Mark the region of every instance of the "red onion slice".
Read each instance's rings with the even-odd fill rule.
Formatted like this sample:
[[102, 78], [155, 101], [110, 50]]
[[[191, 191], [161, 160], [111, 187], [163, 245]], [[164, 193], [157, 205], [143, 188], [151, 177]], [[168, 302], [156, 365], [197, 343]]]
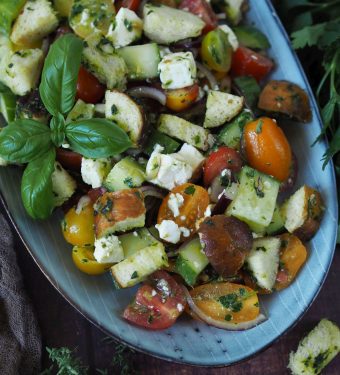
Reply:
[[182, 286], [189, 306], [193, 313], [197, 315], [197, 317], [209, 325], [222, 329], [234, 331], [241, 331], [253, 328], [268, 319], [264, 315], [260, 313], [256, 319], [247, 322], [237, 323], [233, 323], [225, 321], [220, 321], [212, 318], [206, 314], [200, 309], [196, 305], [193, 300], [189, 292], [186, 287]]
[[147, 86], [136, 86], [138, 87], [134, 87], [127, 90], [127, 94], [138, 98], [150, 98], [155, 100], [159, 102], [160, 104], [165, 105], [166, 103], [166, 96], [163, 91], [160, 90], [156, 88]]
[[210, 87], [210, 89], [214, 90], [218, 90], [219, 88], [217, 81], [212, 72], [202, 64], [196, 61], [196, 65], [198, 69], [207, 79], [209, 83]]

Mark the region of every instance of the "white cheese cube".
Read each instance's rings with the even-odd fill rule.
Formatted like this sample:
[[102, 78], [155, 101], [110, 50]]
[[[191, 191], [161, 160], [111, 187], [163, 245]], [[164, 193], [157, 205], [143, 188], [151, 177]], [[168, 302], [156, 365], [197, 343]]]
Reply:
[[180, 160], [184, 161], [192, 167], [193, 171], [194, 171], [199, 167], [200, 167], [205, 159], [201, 152], [200, 152], [193, 146], [189, 144], [185, 143], [184, 143], [179, 151], [175, 154], [172, 154], [179, 160]]
[[224, 24], [217, 27], [227, 34], [228, 40], [233, 50], [235, 51], [238, 49], [239, 45], [239, 43], [236, 35], [234, 32], [228, 25]]
[[118, 237], [114, 235], [109, 235], [109, 236], [101, 238], [95, 240], [95, 247], [94, 256], [98, 263], [115, 263], [119, 262], [124, 259], [124, 252]]
[[179, 242], [181, 235], [181, 231], [177, 224], [174, 221], [170, 220], [163, 220], [160, 224], [156, 224], [156, 226], [155, 226], [159, 233], [160, 238], [168, 242], [175, 244]]
[[110, 40], [114, 45], [116, 47], [123, 47], [128, 45], [132, 43], [140, 38], [142, 34], [143, 25], [143, 21], [137, 16], [135, 12], [127, 8], [120, 8], [116, 16], [115, 20], [111, 24], [108, 32], [106, 38]]
[[184, 201], [184, 199], [182, 195], [178, 193], [175, 194], [171, 193], [168, 202], [168, 206], [172, 212], [174, 217], [178, 217], [180, 213], [179, 210], [182, 205], [183, 205]]
[[34, 43], [39, 41], [56, 29], [58, 25], [58, 19], [50, 1], [46, 0], [36, 0], [32, 1], [27, 1], [21, 12], [17, 18], [13, 26], [11, 36], [12, 42], [18, 45], [30, 46]]
[[159, 64], [158, 69], [160, 73], [160, 79], [162, 83], [162, 89], [177, 89], [182, 88], [193, 85], [195, 81], [197, 72], [196, 65], [194, 58], [191, 52], [179, 52], [177, 53], [172, 53], [165, 56], [163, 58]]
[[26, 50], [20, 50], [15, 52], [11, 52], [1, 59], [0, 70], [0, 81], [10, 88], [13, 93], [21, 96], [25, 95], [34, 88], [36, 87], [41, 71], [43, 63], [43, 53], [41, 49], [28, 49]]
[[83, 157], [81, 164], [81, 175], [84, 182], [93, 187], [91, 188], [96, 188], [101, 187], [104, 180], [110, 171], [111, 169], [111, 163], [110, 159], [106, 158], [100, 158], [95, 160], [93, 159], [88, 159]]

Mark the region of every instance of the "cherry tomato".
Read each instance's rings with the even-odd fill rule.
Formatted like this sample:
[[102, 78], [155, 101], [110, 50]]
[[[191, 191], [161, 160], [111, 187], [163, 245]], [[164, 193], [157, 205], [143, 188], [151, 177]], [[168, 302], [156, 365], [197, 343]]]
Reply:
[[307, 257], [307, 252], [306, 248], [300, 240], [299, 238], [294, 235], [287, 233], [280, 235], [280, 239], [282, 240], [282, 244], [280, 252], [280, 267], [276, 279], [275, 290], [281, 290], [285, 288], [290, 285], [295, 278], [298, 272], [302, 266], [305, 262]]
[[56, 151], [57, 159], [61, 164], [64, 168], [70, 169], [75, 171], [79, 171], [81, 167], [82, 156], [78, 153], [62, 148], [57, 148]]
[[258, 81], [260, 81], [273, 69], [274, 65], [272, 60], [248, 48], [244, 47], [239, 47], [234, 53], [232, 58], [231, 71], [232, 75], [237, 76], [250, 76], [254, 77]]
[[196, 306], [211, 318], [222, 321], [229, 321], [233, 323], [240, 323], [254, 320], [259, 314], [259, 303], [257, 293], [252, 289], [246, 286], [242, 285], [225, 282], [218, 283], [210, 283], [199, 286], [190, 291], [190, 294]]
[[166, 106], [170, 109], [177, 112], [185, 110], [193, 104], [197, 98], [199, 93], [199, 87], [196, 83], [195, 85], [179, 89], [169, 90], [165, 90], [166, 98]]
[[93, 188], [88, 191], [87, 194], [90, 198], [93, 204], [97, 201], [97, 199], [103, 195], [107, 190], [103, 187], [98, 187], [100, 188]]
[[127, 8], [133, 11], [137, 11], [139, 7], [140, 3], [140, 0], [121, 0], [123, 1], [119, 1], [116, 3], [115, 4], [116, 11], [118, 12], [120, 8]]
[[204, 185], [208, 186], [213, 182], [214, 178], [221, 174], [224, 169], [228, 169], [234, 172], [238, 172], [242, 167], [242, 160], [238, 152], [230, 147], [222, 146], [216, 151], [210, 154], [205, 163], [204, 170]]
[[214, 29], [218, 26], [218, 20], [216, 15], [209, 3], [205, 0], [182, 0], [179, 6], [180, 9], [184, 9], [200, 17], [204, 21], [206, 25], [204, 29], [203, 28], [203, 33], [206, 33]]
[[127, 307], [122, 316], [129, 321], [139, 326], [146, 328], [155, 330], [164, 329], [170, 327], [184, 310], [186, 305], [186, 299], [183, 291], [180, 285], [176, 282], [174, 278], [164, 271], [156, 271], [150, 278], [151, 285], [144, 285], [139, 288], [134, 302]]
[[65, 240], [73, 245], [80, 246], [89, 245], [93, 245], [95, 240], [94, 231], [94, 210], [92, 204], [87, 204], [78, 214], [75, 207], [71, 208], [66, 214], [61, 224], [62, 226], [62, 230]]
[[288, 141], [282, 130], [273, 119], [262, 117], [245, 125], [243, 135], [243, 146], [250, 166], [262, 172], [272, 176], [282, 182], [286, 180], [289, 176], [292, 163], [292, 152]]
[[55, 34], [56, 32], [55, 36], [55, 40], [62, 36], [66, 34], [71, 33], [73, 32], [71, 28], [67, 25], [65, 24], [60, 26], [59, 26], [56, 31]]
[[74, 263], [79, 270], [87, 274], [92, 275], [99, 275], [104, 273], [110, 269], [113, 264], [109, 263], [99, 263], [95, 260], [94, 255], [94, 248], [91, 246], [75, 246], [72, 251], [72, 258]]
[[203, 61], [209, 68], [218, 72], [227, 72], [230, 70], [233, 51], [228, 39], [228, 37], [226, 33], [219, 29], [214, 30], [209, 32], [203, 39], [201, 47], [201, 57]]
[[[200, 219], [204, 217], [204, 214], [210, 202], [209, 195], [207, 191], [203, 187], [189, 183], [185, 183], [185, 184], [175, 187], [163, 200], [158, 213], [157, 223], [159, 224], [164, 220], [172, 220], [180, 227], [184, 227], [190, 230], [190, 235], [186, 237], [182, 234], [181, 239], [182, 242], [196, 232], [196, 222]], [[175, 217], [173, 212], [168, 205], [169, 200], [172, 195], [180, 194], [183, 198], [183, 202], [179, 209], [179, 214]]]
[[78, 74], [77, 89], [77, 97], [87, 103], [98, 103], [103, 97], [105, 93], [105, 86], [101, 84], [97, 78], [91, 73], [81, 66]]

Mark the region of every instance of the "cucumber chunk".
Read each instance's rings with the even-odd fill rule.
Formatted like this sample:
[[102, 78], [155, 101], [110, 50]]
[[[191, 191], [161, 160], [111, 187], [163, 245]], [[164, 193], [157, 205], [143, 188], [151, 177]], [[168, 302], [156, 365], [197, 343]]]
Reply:
[[254, 77], [248, 76], [242, 76], [240, 77], [236, 77], [234, 78], [234, 82], [237, 87], [245, 99], [245, 104], [253, 110], [255, 110], [257, 106], [258, 99], [261, 91], [261, 89]]
[[124, 259], [129, 257], [138, 251], [144, 248], [155, 244], [160, 242], [150, 233], [149, 229], [144, 228], [140, 228], [132, 232], [125, 234], [119, 236], [119, 240], [123, 249], [124, 253]]
[[115, 264], [111, 269], [111, 274], [120, 287], [124, 288], [133, 286], [142, 281], [148, 276], [157, 270], [168, 265], [168, 261], [163, 244], [159, 243], [155, 243], [136, 252], [135, 253], [119, 263]]
[[271, 222], [267, 228], [265, 230], [268, 235], [273, 235], [277, 234], [282, 233], [285, 229], [284, 225], [285, 221], [280, 209], [279, 205], [276, 205]]
[[141, 186], [145, 179], [145, 173], [142, 167], [135, 160], [130, 157], [127, 157], [116, 163], [109, 173], [104, 182], [104, 186], [111, 191], [116, 191], [131, 188], [137, 187]]
[[240, 151], [241, 140], [244, 126], [249, 122], [253, 120], [253, 116], [252, 116], [251, 112], [245, 110], [242, 112], [229, 123], [224, 126], [220, 132], [217, 137], [218, 142], [224, 144], [229, 147]]
[[198, 276], [208, 264], [209, 260], [202, 250], [202, 246], [200, 242], [199, 238], [195, 238], [183, 246], [179, 253], [178, 257], [176, 261], [176, 270], [183, 278], [188, 285], [194, 285]]
[[168, 136], [155, 129], [153, 129], [144, 148], [144, 152], [148, 155], [150, 156], [152, 153], [156, 145], [157, 144], [163, 147], [164, 148], [163, 153], [168, 154], [175, 153], [178, 149], [180, 147], [180, 143]]
[[246, 47], [252, 48], [255, 49], [265, 49], [270, 48], [270, 43], [267, 37], [258, 29], [252, 26], [246, 25], [242, 25], [244, 26], [238, 26], [233, 29], [234, 33], [235, 33], [240, 44]]
[[154, 78], [159, 75], [158, 70], [158, 65], [161, 59], [159, 49], [156, 43], [149, 43], [149, 44], [130, 46], [124, 47], [117, 50], [117, 53], [122, 57], [126, 64], [128, 71], [128, 78], [132, 80], [142, 80], [150, 78]]
[[271, 223], [276, 204], [280, 183], [272, 177], [262, 173], [248, 166], [242, 168], [240, 175], [240, 184], [235, 198], [228, 207], [226, 213], [228, 215], [234, 216], [247, 223], [254, 232], [259, 233], [263, 233], [265, 228]]

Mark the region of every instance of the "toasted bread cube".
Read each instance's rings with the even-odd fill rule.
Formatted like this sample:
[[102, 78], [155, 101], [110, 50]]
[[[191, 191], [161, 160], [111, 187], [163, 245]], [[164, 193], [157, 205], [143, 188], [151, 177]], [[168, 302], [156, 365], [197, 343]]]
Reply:
[[290, 355], [288, 367], [292, 372], [293, 375], [319, 375], [323, 369], [340, 351], [340, 331], [338, 326], [332, 322], [326, 319], [322, 319], [318, 324], [300, 343], [296, 352], [291, 352]]
[[83, 62], [86, 68], [96, 76], [101, 83], [106, 84], [109, 89], [118, 88], [116, 89], [121, 89], [125, 88], [126, 81], [127, 69], [125, 62], [115, 51], [114, 46], [105, 38], [103, 38], [99, 35], [91, 35], [85, 42], [83, 53]]
[[144, 198], [139, 189], [127, 189], [114, 192], [108, 192], [102, 195], [95, 203], [95, 229], [96, 237], [100, 238], [116, 232], [124, 232], [139, 227], [143, 227], [145, 224], [145, 215], [146, 211], [144, 203]]
[[11, 52], [1, 60], [0, 69], [0, 81], [10, 88], [13, 93], [21, 96], [25, 95], [37, 86], [43, 63], [43, 51], [40, 49], [28, 49], [26, 50], [20, 50], [16, 52]]
[[211, 90], [208, 95], [206, 107], [207, 107], [205, 116], [204, 125], [205, 128], [210, 128], [217, 127], [221, 125], [230, 120], [240, 113], [243, 107], [244, 102], [244, 98], [227, 93]]
[[58, 19], [50, 1], [46, 0], [31, 0], [26, 2], [25, 6], [13, 25], [11, 36], [12, 42], [18, 45], [26, 46], [30, 47], [41, 40], [57, 28], [58, 24]]
[[136, 145], [139, 141], [142, 135], [144, 126], [144, 114], [142, 108], [138, 105], [127, 95], [118, 91], [114, 90], [111, 91], [107, 90], [105, 96], [105, 116], [107, 119], [114, 120], [129, 136], [132, 142]]
[[291, 233], [299, 237], [302, 241], [306, 241], [313, 237], [319, 227], [324, 209], [323, 199], [318, 191], [305, 185], [299, 189], [286, 201], [282, 207], [282, 211], [285, 221], [285, 228]]
[[54, 203], [55, 207], [61, 206], [65, 202], [73, 195], [76, 190], [77, 186], [76, 182], [72, 176], [63, 168], [59, 162], [55, 162], [55, 169], [52, 175], [52, 188], [54, 196]]

